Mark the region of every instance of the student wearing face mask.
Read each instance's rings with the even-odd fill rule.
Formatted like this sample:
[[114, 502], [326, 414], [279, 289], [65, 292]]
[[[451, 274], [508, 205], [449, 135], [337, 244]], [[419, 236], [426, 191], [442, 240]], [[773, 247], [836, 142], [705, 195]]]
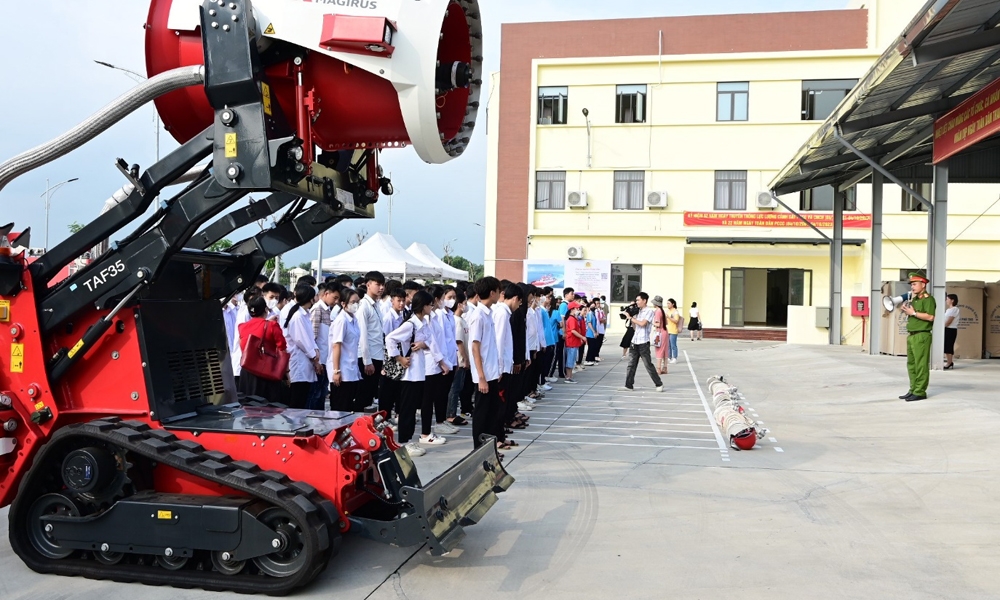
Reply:
[[[389, 359], [397, 361], [406, 370], [400, 382], [400, 409], [398, 417], [398, 443], [404, 444], [411, 456], [420, 456], [425, 454], [426, 450], [412, 441], [416, 425], [416, 410], [422, 407], [426, 380], [424, 360], [429, 334], [427, 319], [433, 309], [433, 297], [425, 291], [418, 291], [413, 294], [412, 305], [413, 313], [402, 325], [386, 337], [386, 349]], [[423, 422], [429, 424], [432, 417], [429, 411], [421, 409]]]
[[[428, 318], [428, 336], [424, 362], [426, 379], [421, 415], [421, 443], [434, 445], [443, 444], [445, 439], [440, 434], [457, 432], [458, 428], [446, 422], [447, 397], [446, 376], [452, 369], [446, 357], [444, 324], [441, 314], [443, 304], [444, 288], [440, 286], [432, 286], [426, 290], [433, 297], [433, 308]], [[433, 414], [435, 418], [434, 424], [423, 416]]]
[[327, 371], [330, 375], [330, 402], [332, 411], [359, 412], [365, 408], [358, 399], [357, 394], [361, 379], [357, 354], [360, 337], [360, 328], [356, 316], [359, 306], [359, 294], [351, 289], [345, 295], [344, 308], [330, 327], [328, 343], [330, 349]]
[[289, 347], [289, 373], [290, 389], [288, 403], [292, 408], [305, 408], [312, 383], [317, 380], [317, 374], [322, 370], [319, 351], [313, 334], [308, 312], [312, 306], [315, 293], [312, 287], [303, 283], [295, 288], [295, 303], [291, 305], [280, 320], [283, 332]]
[[266, 284], [260, 288], [261, 294], [265, 301], [269, 312], [267, 318], [272, 319], [277, 319], [279, 315], [279, 304], [282, 294], [286, 289], [279, 284], [271, 282]]
[[[383, 311], [382, 331], [385, 339], [404, 323], [403, 313], [405, 306], [406, 294], [401, 285], [397, 285], [388, 295], [390, 302], [387, 309]], [[399, 414], [400, 408], [400, 391], [399, 382], [389, 378], [382, 372], [380, 377], [378, 397], [379, 401], [379, 410], [384, 411], [391, 417], [393, 413]]]
[[[448, 404], [449, 394], [456, 376], [455, 372], [459, 361], [459, 353], [457, 342], [454, 310], [457, 303], [457, 291], [453, 286], [445, 285], [441, 308], [434, 313], [440, 320], [443, 336], [443, 354], [450, 370], [445, 374], [440, 395], [436, 400], [440, 405], [440, 414], [447, 415], [443, 422], [451, 433], [456, 433], [460, 430], [450, 420], [454, 415], [448, 411]], [[438, 404], [434, 410], [438, 413]]]

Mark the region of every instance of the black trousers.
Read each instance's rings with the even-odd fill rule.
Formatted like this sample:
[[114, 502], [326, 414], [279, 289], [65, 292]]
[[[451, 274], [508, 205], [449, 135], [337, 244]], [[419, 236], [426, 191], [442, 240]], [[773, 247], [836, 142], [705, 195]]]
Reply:
[[957, 339], [958, 329], [949, 327], [945, 329], [944, 354], [954, 355], [954, 351], [955, 343]]
[[398, 414], [401, 410], [400, 402], [401, 394], [400, 381], [394, 380], [380, 374], [378, 395], [379, 401], [379, 410], [384, 411], [389, 414], [394, 411]]
[[461, 412], [465, 414], [473, 414], [474, 410], [473, 398], [476, 391], [476, 386], [473, 382], [470, 369], [464, 369], [464, 383], [459, 397], [460, 401]]
[[[339, 386], [330, 383], [330, 400], [331, 410], [345, 412], [358, 412], [357, 405], [361, 403], [357, 401], [357, 394], [361, 381], [342, 381]], [[366, 405], [361, 405], [362, 412]]]
[[597, 348], [595, 353], [595, 357], [600, 357], [601, 349], [602, 349], [605, 337], [605, 334], [598, 334], [595, 339]]
[[548, 346], [537, 354], [538, 368], [536, 382], [539, 385], [545, 384], [545, 378], [549, 376], [551, 369], [555, 351], [554, 346]]
[[416, 418], [416, 411], [421, 406], [426, 382], [418, 382], [400, 381], [400, 409], [398, 417], [398, 443], [403, 444], [410, 442], [415, 432]]
[[290, 384], [290, 387], [288, 397], [288, 406], [292, 408], [305, 408], [312, 386], [312, 382], [295, 382]]
[[[474, 447], [478, 449], [482, 444], [480, 438], [482, 434], [497, 436], [496, 423], [500, 421], [497, 414], [501, 414], [500, 382], [496, 380], [488, 382], [488, 392], [484, 393], [479, 390], [475, 383], [475, 404], [472, 427]], [[502, 434], [503, 430], [501, 423], [499, 434]]]
[[362, 409], [373, 404], [378, 395], [380, 375], [384, 361], [373, 359], [374, 373], [371, 375], [365, 375], [365, 366], [362, 359], [358, 359], [360, 373], [362, 378], [357, 394], [357, 399], [359, 403], [364, 402]]
[[421, 406], [421, 433], [428, 436], [431, 432], [434, 417], [436, 412], [437, 423], [443, 422], [446, 418], [447, 396], [448, 389], [444, 387], [446, 380], [444, 374], [427, 375]]
[[650, 345], [648, 342], [641, 344], [631, 344], [629, 351], [629, 361], [626, 379], [625, 386], [630, 388], [634, 386], [634, 381], [638, 363], [641, 358], [647, 371], [655, 386], [662, 386], [662, 381], [652, 363], [650, 352]]
[[596, 336], [595, 338], [587, 338], [587, 345], [586, 362], [595, 362], [599, 349]]
[[[557, 343], [553, 363], [557, 369], [557, 373], [556, 377], [561, 378], [565, 378], [565, 341], [563, 337], [560, 337]], [[550, 371], [550, 376], [554, 376], [551, 373]]]

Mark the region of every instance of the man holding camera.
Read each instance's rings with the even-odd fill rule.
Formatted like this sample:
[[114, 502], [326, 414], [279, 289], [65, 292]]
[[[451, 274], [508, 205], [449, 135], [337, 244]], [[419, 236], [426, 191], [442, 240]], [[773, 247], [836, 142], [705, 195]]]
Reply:
[[638, 311], [636, 315], [630, 315], [628, 319], [635, 330], [629, 348], [629, 362], [624, 389], [630, 391], [634, 389], [634, 379], [640, 357], [656, 388], [657, 393], [663, 391], [662, 382], [652, 363], [650, 352], [651, 331], [654, 319], [654, 311], [647, 306], [649, 298], [648, 294], [640, 291], [635, 300]]
[[903, 304], [901, 308], [909, 317], [907, 321], [907, 368], [911, 390], [899, 398], [908, 402], [926, 399], [926, 392], [929, 381], [930, 370], [931, 336], [936, 309], [936, 300], [925, 290], [929, 281], [922, 272], [912, 272], [909, 277], [911, 288], [910, 301]]

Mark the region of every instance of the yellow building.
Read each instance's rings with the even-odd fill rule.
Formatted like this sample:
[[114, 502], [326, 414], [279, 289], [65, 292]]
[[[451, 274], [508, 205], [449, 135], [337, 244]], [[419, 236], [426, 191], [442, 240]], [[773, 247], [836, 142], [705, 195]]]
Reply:
[[[501, 72], [494, 76], [490, 104], [486, 260], [486, 272], [521, 280], [525, 259], [566, 260], [569, 248], [582, 248], [584, 259], [612, 261], [612, 302], [630, 301], [638, 290], [676, 299], [683, 309], [697, 301], [705, 327], [786, 327], [790, 305], [829, 306], [830, 251], [825, 239], [788, 210], [769, 200], [768, 184], [925, 3], [918, 0], [874, 0], [833, 11], [504, 25], [502, 35]], [[982, 257], [1000, 255], [994, 231], [1000, 224], [999, 186], [957, 184], [951, 190], [948, 279], [998, 280], [1000, 264]], [[885, 187], [883, 279], [898, 280], [903, 272], [926, 266], [927, 216], [896, 187]], [[851, 296], [869, 296], [870, 186], [860, 185], [853, 194], [855, 208], [845, 213], [843, 273], [843, 337], [847, 343], [861, 343], [861, 321], [848, 316]], [[829, 233], [833, 192], [829, 187], [778, 199]], [[824, 342], [821, 333], [810, 327], [808, 341]]]

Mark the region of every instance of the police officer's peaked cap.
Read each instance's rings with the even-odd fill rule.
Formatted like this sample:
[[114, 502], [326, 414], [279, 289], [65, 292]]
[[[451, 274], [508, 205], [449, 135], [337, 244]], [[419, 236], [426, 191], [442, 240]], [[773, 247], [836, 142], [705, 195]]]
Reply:
[[925, 284], [930, 282], [926, 275], [923, 271], [916, 271], [909, 274], [909, 280], [912, 284], [912, 282], [919, 281], [925, 283]]

